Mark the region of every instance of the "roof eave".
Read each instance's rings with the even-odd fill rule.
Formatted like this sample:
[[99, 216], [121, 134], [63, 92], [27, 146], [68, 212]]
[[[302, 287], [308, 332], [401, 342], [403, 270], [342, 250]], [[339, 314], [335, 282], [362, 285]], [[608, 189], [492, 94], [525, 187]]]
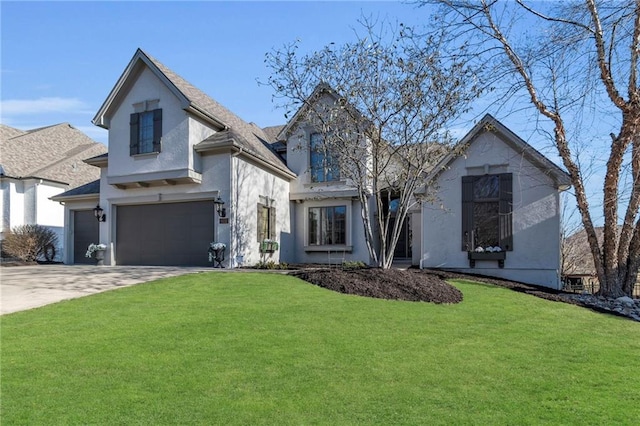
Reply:
[[100, 156], [102, 157], [96, 157], [83, 160], [84, 163], [100, 168], [109, 166], [108, 165], [108, 156], [103, 156], [105, 157]]
[[189, 113], [208, 122], [212, 124], [219, 130], [228, 130], [230, 127], [225, 123], [192, 103], [189, 103], [184, 109]]
[[85, 194], [66, 196], [60, 196], [58, 195], [48, 198], [53, 201], [60, 202], [83, 201], [94, 201], [99, 200], [100, 194], [98, 193], [94, 193], [90, 194]]
[[233, 155], [238, 155], [249, 159], [259, 164], [287, 180], [295, 179], [297, 175], [290, 171], [282, 169], [263, 159], [259, 156], [247, 150], [236, 141], [233, 137], [230, 137], [224, 141], [220, 142], [209, 143], [206, 141], [201, 142], [194, 147], [194, 150], [201, 155], [211, 155], [225, 152], [229, 152]]

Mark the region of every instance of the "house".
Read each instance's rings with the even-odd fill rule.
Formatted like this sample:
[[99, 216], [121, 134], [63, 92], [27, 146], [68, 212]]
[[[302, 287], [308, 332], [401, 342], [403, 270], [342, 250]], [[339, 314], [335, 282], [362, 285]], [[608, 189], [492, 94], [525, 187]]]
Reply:
[[[320, 149], [321, 135], [300, 110], [286, 125], [261, 128], [240, 118], [143, 51], [138, 49], [92, 121], [109, 131], [109, 153], [85, 161], [100, 169], [100, 180], [53, 198], [65, 203], [66, 249], [65, 262], [74, 264], [90, 242], [107, 244], [106, 265], [210, 265], [207, 250], [212, 241], [226, 244], [224, 266], [233, 267], [267, 261], [295, 263], [324, 263], [351, 260], [368, 261], [358, 194], [348, 180], [341, 177], [331, 154]], [[525, 169], [535, 168], [540, 186], [550, 186], [540, 191], [540, 206], [558, 211], [557, 185], [566, 185], [566, 174], [489, 116], [465, 138], [468, 156], [479, 155], [480, 167], [470, 160], [465, 165], [452, 157], [440, 166], [441, 188], [449, 184], [453, 174], [468, 175], [510, 173], [516, 185], [529, 185], [535, 193], [537, 186], [526, 176]], [[435, 267], [433, 249], [442, 245], [460, 225], [460, 200], [450, 205], [457, 190], [451, 188], [445, 195], [449, 216], [456, 218], [454, 227], [445, 217], [431, 218], [425, 202], [406, 225], [401, 256], [411, 258], [415, 265]], [[474, 270], [501, 273], [536, 257], [521, 238], [528, 237], [520, 228], [524, 220], [545, 222], [533, 232], [544, 232], [547, 238], [559, 238], [559, 214], [551, 217], [523, 215], [519, 211], [513, 215], [516, 232], [511, 236], [518, 251], [509, 252], [501, 268], [490, 269], [487, 261], [479, 260]], [[489, 121], [502, 133], [489, 160], [481, 147], [487, 145], [481, 131]], [[433, 233], [431, 220], [438, 220], [452, 228], [444, 238]], [[558, 269], [558, 258], [551, 262], [546, 258], [532, 263], [532, 268]], [[539, 198], [518, 195], [514, 200], [529, 206]], [[80, 217], [86, 217], [99, 224], [99, 230], [92, 232]], [[455, 268], [461, 263], [456, 260], [441, 266]], [[557, 244], [546, 249], [559, 255]], [[467, 250], [457, 254], [466, 259]]]
[[541, 285], [557, 289], [561, 288], [560, 277], [561, 262], [560, 249], [560, 192], [570, 188], [570, 178], [566, 173], [490, 115], [486, 115], [459, 143], [466, 148], [462, 156], [447, 155], [434, 169], [426, 180], [429, 184], [422, 189], [421, 194], [435, 193], [435, 202], [422, 202], [419, 224], [420, 229], [414, 229], [414, 262], [425, 268], [439, 268], [467, 273], [474, 273]]
[[[65, 254], [65, 262], [76, 263], [90, 241], [107, 244], [106, 265], [210, 265], [207, 251], [212, 240], [226, 244], [227, 266], [257, 262], [261, 259], [278, 259], [292, 257], [289, 184], [296, 176], [270, 146], [268, 135], [256, 125], [246, 122], [141, 50], [137, 50], [93, 120], [94, 124], [109, 130], [109, 153], [86, 161], [100, 169], [99, 186], [88, 186], [54, 198], [65, 202], [68, 249]], [[104, 213], [98, 232], [92, 231], [77, 217], [93, 217], [97, 204]], [[280, 244], [276, 252], [260, 252], [261, 242], [266, 239], [278, 240]]]
[[64, 250], [63, 243], [64, 208], [58, 201], [51, 201], [50, 197], [60, 194], [69, 189], [99, 178], [99, 171], [82, 160], [107, 152], [106, 146], [94, 141], [68, 123], [24, 131], [0, 124], [0, 240], [12, 227], [28, 224], [38, 224], [48, 227], [57, 233], [60, 245], [57, 249], [57, 259]]
[[[562, 276], [565, 286], [569, 290], [578, 291], [588, 291], [593, 294], [599, 290], [599, 283], [593, 258], [588, 240], [586, 231], [582, 227], [570, 235], [566, 236], [562, 242]], [[604, 236], [604, 227], [600, 226], [595, 228], [596, 238], [601, 246]], [[633, 295], [640, 296], [640, 276], [638, 276], [633, 291]], [[618, 238], [622, 227], [618, 225], [617, 232]]]

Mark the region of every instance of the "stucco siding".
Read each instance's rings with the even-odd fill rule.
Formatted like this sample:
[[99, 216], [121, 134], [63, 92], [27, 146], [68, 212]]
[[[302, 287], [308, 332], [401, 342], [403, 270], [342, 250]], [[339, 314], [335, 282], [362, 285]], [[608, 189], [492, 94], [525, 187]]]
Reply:
[[[192, 146], [184, 142], [189, 140], [189, 120], [186, 113], [182, 108], [179, 100], [148, 68], [144, 68], [135, 83], [123, 98], [110, 119], [109, 134], [109, 176], [124, 176], [134, 174], [149, 173], [167, 170], [186, 169], [193, 165], [193, 153]], [[162, 108], [162, 129], [161, 150], [160, 154], [152, 154], [130, 155], [130, 114], [137, 112], [134, 105], [146, 101], [158, 101], [157, 108]]]
[[[549, 177], [520, 154], [512, 149], [494, 133], [484, 132], [477, 137], [463, 156], [457, 158], [438, 177], [438, 201], [423, 204], [423, 218], [421, 263], [423, 267], [443, 268], [501, 277], [555, 288], [559, 288], [560, 248], [560, 215], [558, 191]], [[481, 175], [488, 173], [513, 173], [513, 251], [507, 251], [504, 268], [499, 268], [496, 261], [477, 261], [475, 267], [471, 270], [466, 251], [462, 251], [462, 192], [461, 177], [468, 175]]]
[[[231, 179], [233, 191], [230, 221], [231, 251], [233, 266], [243, 265], [254, 265], [261, 261], [290, 262], [293, 250], [291, 242], [290, 207], [288, 190], [289, 182], [246, 160], [236, 156], [232, 161]], [[279, 249], [273, 253], [260, 254], [257, 225], [257, 207], [259, 203], [275, 208], [275, 230], [276, 240], [279, 244]]]
[[297, 175], [297, 178], [291, 182], [290, 189], [291, 194], [296, 194], [314, 192], [321, 193], [329, 193], [337, 191], [353, 191], [354, 187], [346, 180], [342, 180], [323, 182], [313, 182], [311, 177], [310, 168], [310, 154], [309, 150], [311, 134], [316, 131], [311, 127], [304, 125], [299, 125], [294, 128], [287, 139], [287, 167]]
[[42, 225], [58, 227], [62, 227], [64, 223], [64, 208], [60, 203], [50, 200], [49, 198], [64, 192], [65, 188], [52, 186], [42, 183], [35, 185], [36, 191], [36, 210], [35, 214], [36, 218], [36, 223]]
[[[168, 185], [136, 188], [120, 189], [107, 183], [106, 179], [102, 178], [100, 184], [100, 204], [107, 215], [107, 221], [100, 224], [100, 242], [108, 246], [105, 259], [105, 264], [115, 264], [115, 258], [117, 213], [116, 205], [150, 204], [172, 202], [186, 202], [192, 200], [214, 199], [219, 195], [228, 204], [230, 193], [229, 187], [230, 165], [230, 155], [226, 153], [202, 157], [203, 166], [202, 183]], [[216, 231], [220, 241], [229, 245], [229, 226], [216, 222]]]
[[[361, 261], [368, 265], [369, 257], [364, 236], [364, 230], [360, 210], [360, 203], [350, 198], [334, 198], [322, 200], [306, 200], [294, 203], [294, 224], [295, 232], [293, 257], [286, 261], [300, 263], [321, 263], [338, 262], [343, 256], [345, 261]], [[308, 241], [309, 227], [309, 208], [318, 207], [330, 207], [333, 206], [347, 206], [346, 229], [346, 246], [311, 246]]]
[[3, 236], [10, 228], [11, 202], [11, 194], [13, 183], [8, 180], [4, 178], [0, 180], [0, 240]]

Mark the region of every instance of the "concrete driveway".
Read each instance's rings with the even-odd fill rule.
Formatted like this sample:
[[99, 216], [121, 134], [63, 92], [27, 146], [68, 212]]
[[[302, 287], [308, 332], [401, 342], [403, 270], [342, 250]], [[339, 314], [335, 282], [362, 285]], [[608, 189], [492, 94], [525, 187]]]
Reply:
[[108, 266], [100, 267], [89, 265], [38, 265], [34, 266], [16, 266], [0, 268], [0, 315], [34, 308], [64, 300], [71, 299], [162, 278], [214, 270], [210, 268], [188, 267], [138, 266]]

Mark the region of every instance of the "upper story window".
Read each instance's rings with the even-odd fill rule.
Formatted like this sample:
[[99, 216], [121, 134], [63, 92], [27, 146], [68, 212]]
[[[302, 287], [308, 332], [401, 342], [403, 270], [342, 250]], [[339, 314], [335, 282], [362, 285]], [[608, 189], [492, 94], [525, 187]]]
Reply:
[[322, 135], [319, 133], [312, 133], [310, 137], [310, 169], [312, 182], [325, 182], [339, 180], [340, 178], [337, 158], [327, 151]]
[[462, 181], [462, 251], [472, 251], [479, 247], [485, 248], [497, 246], [506, 251], [513, 251], [512, 222], [512, 174], [508, 173], [476, 176], [463, 176]]
[[150, 153], [159, 153], [161, 149], [162, 123], [162, 109], [154, 109], [155, 110], [134, 113], [130, 115], [130, 155]]

